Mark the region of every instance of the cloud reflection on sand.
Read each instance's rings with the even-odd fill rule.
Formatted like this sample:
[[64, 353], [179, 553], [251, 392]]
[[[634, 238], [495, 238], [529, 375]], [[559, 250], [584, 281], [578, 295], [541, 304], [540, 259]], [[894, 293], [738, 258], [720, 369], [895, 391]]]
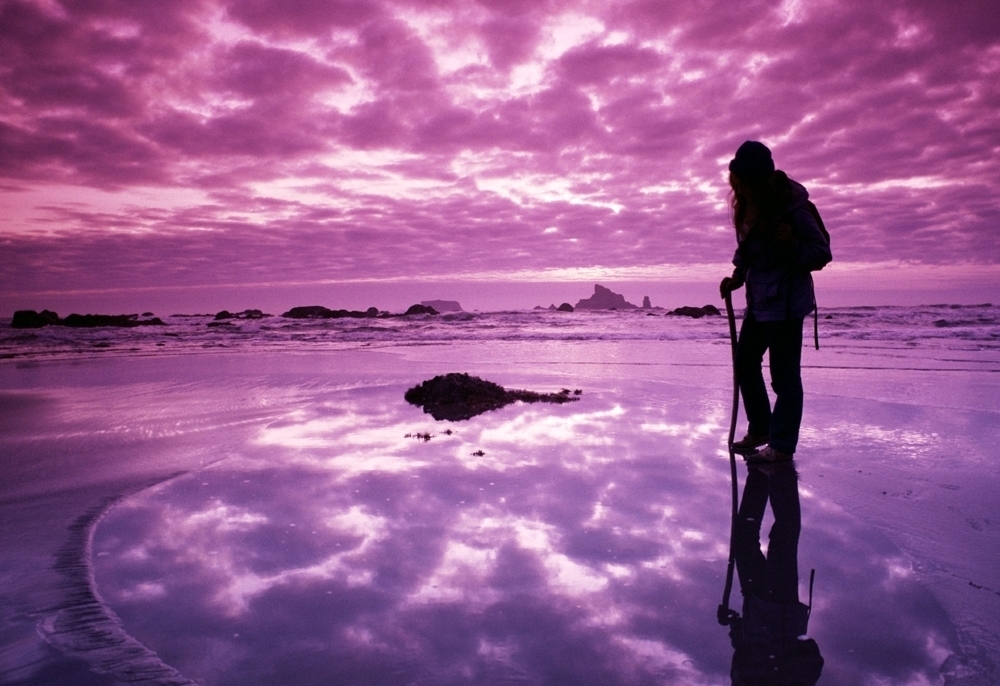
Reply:
[[[591, 392], [578, 404], [542, 408], [519, 404], [460, 423], [437, 423], [402, 402], [402, 387], [346, 389], [299, 404], [281, 420], [263, 427], [233, 458], [136, 496], [112, 511], [95, 535], [96, 572], [100, 590], [128, 629], [184, 674], [208, 684], [323, 683], [519, 683], [562, 684], [727, 683], [731, 652], [725, 632], [714, 621], [728, 549], [728, 466], [720, 447], [722, 407], [694, 418], [691, 403]], [[803, 564], [820, 569], [820, 593], [812, 626], [837, 683], [853, 683], [877, 676], [890, 684], [935, 677], [948, 642], [945, 618], [926, 592], [903, 573], [908, 567], [891, 546], [804, 488]], [[858, 634], [877, 642], [870, 654], [856, 651]], [[404, 437], [419, 432], [433, 434], [429, 441]]]

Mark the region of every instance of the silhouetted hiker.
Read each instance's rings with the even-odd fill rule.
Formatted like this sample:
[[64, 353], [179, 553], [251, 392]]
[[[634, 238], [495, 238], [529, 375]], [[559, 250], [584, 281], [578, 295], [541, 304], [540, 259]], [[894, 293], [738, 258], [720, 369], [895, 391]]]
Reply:
[[[803, 399], [800, 366], [804, 317], [814, 310], [815, 302], [811, 272], [821, 268], [831, 260], [830, 246], [807, 205], [808, 194], [805, 188], [774, 167], [770, 150], [760, 142], [745, 141], [729, 165], [732, 194], [731, 204], [738, 245], [733, 261], [735, 268], [732, 275], [721, 280], [720, 291], [723, 297], [745, 284], [747, 305], [740, 332], [736, 358], [737, 376], [749, 424], [746, 436], [732, 445], [735, 452], [749, 456], [749, 460], [773, 462], [790, 459], [796, 449], [802, 413]], [[776, 396], [773, 413], [762, 373], [764, 351], [769, 351], [769, 363], [772, 386]]]
[[[806, 634], [810, 608], [799, 602], [797, 556], [800, 527], [800, 509], [797, 486], [797, 474], [792, 462], [750, 465], [737, 520], [734, 539], [736, 566], [743, 597], [742, 616], [732, 612], [729, 621], [731, 642], [734, 648], [731, 676], [733, 685], [814, 685], [819, 678], [824, 662], [815, 640], [798, 638]], [[768, 553], [764, 556], [760, 546], [760, 529], [768, 501], [770, 501], [774, 521], [769, 534]]]

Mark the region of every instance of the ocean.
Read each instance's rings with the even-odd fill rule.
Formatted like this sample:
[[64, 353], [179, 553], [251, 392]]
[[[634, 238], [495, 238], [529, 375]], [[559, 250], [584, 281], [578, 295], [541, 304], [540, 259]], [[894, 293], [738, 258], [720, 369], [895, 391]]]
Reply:
[[[11, 329], [8, 320], [0, 320], [0, 360], [76, 359], [120, 355], [135, 356], [230, 351], [313, 352], [437, 344], [508, 342], [546, 343], [583, 342], [728, 341], [729, 334], [724, 315], [693, 318], [652, 310], [554, 312], [547, 310], [470, 312], [357, 319], [290, 319], [269, 314], [260, 319], [216, 319], [213, 314], [160, 316], [165, 326], [90, 329], [50, 326], [39, 329]], [[902, 357], [921, 367], [962, 368], [996, 371], [1000, 368], [1000, 306], [940, 304], [915, 307], [858, 307], [821, 309], [818, 325], [822, 348], [854, 355], [861, 349], [872, 364], [896, 365]], [[805, 345], [811, 344], [813, 319], [806, 320]]]

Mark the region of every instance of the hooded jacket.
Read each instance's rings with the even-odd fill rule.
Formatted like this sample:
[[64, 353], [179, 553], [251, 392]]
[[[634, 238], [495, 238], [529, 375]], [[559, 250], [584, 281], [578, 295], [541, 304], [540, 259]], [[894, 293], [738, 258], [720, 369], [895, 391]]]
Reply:
[[735, 267], [733, 274], [734, 286], [746, 285], [747, 313], [762, 322], [802, 319], [815, 308], [815, 297], [811, 272], [820, 269], [832, 260], [829, 242], [824, 236], [807, 206], [808, 191], [800, 184], [790, 179], [792, 198], [786, 210], [777, 219], [778, 224], [789, 224], [792, 229], [792, 240], [780, 242], [774, 239], [773, 232], [759, 227], [751, 227], [740, 242], [733, 259]]

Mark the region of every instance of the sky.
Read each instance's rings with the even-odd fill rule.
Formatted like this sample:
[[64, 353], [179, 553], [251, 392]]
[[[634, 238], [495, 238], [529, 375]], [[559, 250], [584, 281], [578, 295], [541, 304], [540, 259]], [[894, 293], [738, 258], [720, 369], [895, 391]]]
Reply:
[[923, 1], [521, 0], [157, 0], [0, 0], [0, 317], [19, 309], [169, 313], [321, 304], [331, 307], [398, 309], [427, 298], [458, 299], [466, 309], [519, 308], [587, 297], [599, 282], [639, 303], [644, 294], [663, 307], [712, 302], [735, 245], [728, 211], [726, 165], [741, 142], [755, 138], [772, 148], [777, 165], [808, 188], [831, 233], [834, 262], [815, 276], [821, 305], [1000, 302], [1000, 7], [995, 0]]

